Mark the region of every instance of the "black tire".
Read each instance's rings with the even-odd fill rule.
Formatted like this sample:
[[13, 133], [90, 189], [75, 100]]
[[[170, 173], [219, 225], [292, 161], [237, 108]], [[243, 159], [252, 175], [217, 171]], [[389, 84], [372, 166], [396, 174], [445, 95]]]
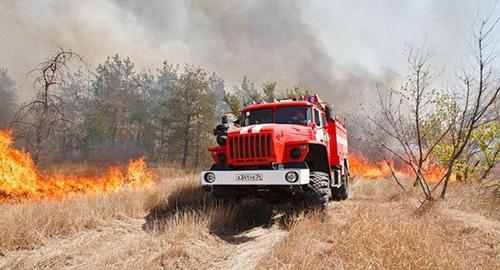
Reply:
[[306, 193], [307, 197], [306, 202], [309, 207], [319, 207], [324, 214], [326, 214], [328, 205], [329, 197], [329, 177], [327, 173], [316, 171], [312, 171], [314, 172], [310, 172], [310, 181], [306, 189]]
[[349, 189], [348, 173], [349, 172], [345, 171], [343, 176], [339, 175], [340, 178], [341, 176], [341, 186], [339, 187], [333, 187], [331, 188], [332, 200], [335, 201], [340, 201], [348, 199]]

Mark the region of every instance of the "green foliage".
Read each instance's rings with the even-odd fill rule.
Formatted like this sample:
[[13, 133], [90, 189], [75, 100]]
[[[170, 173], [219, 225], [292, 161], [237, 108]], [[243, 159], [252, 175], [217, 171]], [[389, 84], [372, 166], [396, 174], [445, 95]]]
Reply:
[[277, 83], [276, 81], [268, 81], [264, 83], [263, 83], [262, 87], [264, 95], [264, 100], [268, 102], [271, 102], [277, 98], [277, 91], [276, 87]]
[[271, 80], [267, 81], [262, 84], [262, 94], [254, 88], [254, 84], [248, 80], [245, 75], [242, 82], [241, 88], [235, 87], [234, 89], [234, 93], [226, 93], [222, 99], [234, 115], [239, 115], [240, 110], [244, 107], [252, 104], [252, 102], [261, 99], [267, 102], [272, 102], [277, 99], [299, 99], [311, 95], [311, 90], [308, 89], [300, 85], [294, 85], [292, 89], [287, 89], [281, 92], [277, 87], [277, 82]]
[[227, 108], [235, 115], [238, 116], [241, 109], [246, 106], [251, 105], [254, 101], [258, 99], [262, 96], [260, 92], [256, 89], [254, 83], [249, 80], [245, 75], [240, 87], [233, 87], [233, 93], [225, 93], [222, 97], [222, 99]]
[[292, 99], [297, 98], [301, 98], [312, 95], [311, 91], [299, 85], [294, 85], [292, 89], [288, 90], [288, 88], [283, 95], [284, 98]]
[[[284, 96], [278, 91], [276, 82], [270, 81], [263, 84], [263, 90], [256, 89], [254, 83], [244, 76], [240, 86], [235, 88], [233, 93], [226, 93], [224, 80], [216, 74], [192, 65], [173, 65], [164, 60], [161, 67], [154, 72], [148, 71], [138, 72], [132, 60], [116, 55], [108, 58], [91, 73], [81, 70], [65, 76], [65, 84], [55, 90], [60, 98], [60, 106], [68, 125], [50, 138], [52, 145], [56, 145], [62, 154], [61, 159], [87, 159], [94, 160], [127, 159], [143, 155], [153, 160], [164, 160], [180, 163], [185, 166], [197, 166], [206, 165], [212, 161], [206, 148], [214, 143], [212, 131], [223, 113], [230, 111], [237, 115], [242, 107], [249, 105], [255, 100], [264, 97], [269, 101]], [[13, 81], [8, 78], [5, 70], [0, 70], [1, 117], [9, 114], [2, 112], [9, 108], [8, 101], [13, 99], [13, 95], [8, 96], [14, 89]], [[304, 95], [307, 91], [297, 87], [287, 92], [290, 95]]]
[[472, 140], [473, 144], [477, 146], [478, 152], [478, 158], [477, 158], [480, 171], [483, 173], [488, 171], [495, 167], [498, 162], [498, 155], [500, 151], [500, 124], [498, 120], [494, 120], [478, 127], [472, 133]]
[[225, 83], [223, 79], [216, 74], [212, 73], [208, 80], [209, 80], [209, 83], [210, 93], [215, 103], [215, 114], [216, 118], [231, 109], [232, 111], [232, 109], [224, 100], [226, 94], [225, 91]]
[[[168, 115], [166, 119], [171, 125], [175, 126], [176, 132], [172, 133], [168, 138], [170, 143], [175, 143], [181, 146], [179, 150], [181, 162], [184, 167], [187, 163], [187, 159], [191, 148], [195, 149], [200, 146], [203, 138], [214, 125], [215, 100], [211, 92], [209, 77], [205, 71], [200, 68], [193, 66], [185, 66], [182, 72], [177, 75], [177, 85], [173, 89], [171, 95], [176, 98], [167, 99], [163, 105], [174, 113]], [[198, 156], [195, 154], [195, 166], [199, 161]]]
[[[497, 119], [477, 127], [472, 130], [470, 141], [466, 144], [465, 149], [455, 161], [453, 172], [459, 180], [465, 181], [470, 179], [471, 175], [481, 178], [486, 176], [489, 172], [498, 162], [498, 154], [500, 150], [500, 143], [498, 139], [500, 136], [499, 123]], [[427, 122], [425, 128], [430, 135], [429, 138], [441, 134], [446, 127], [452, 127], [449, 133], [435, 148], [434, 155], [439, 162], [444, 166], [448, 165], [453, 157], [456, 147], [464, 144], [464, 138], [459, 136], [459, 123], [454, 122], [460, 118], [458, 114], [460, 107], [455, 98], [446, 91], [434, 91], [434, 103], [433, 112]]]
[[241, 88], [235, 87], [234, 86], [233, 92], [240, 98], [242, 106], [246, 106], [250, 105], [254, 101], [261, 97], [261, 95], [257, 89], [255, 87], [254, 83], [249, 80], [245, 75], [244, 77], [241, 84]]
[[111, 58], [109, 56], [106, 61], [97, 67], [96, 76], [91, 88], [93, 98], [89, 100], [90, 107], [87, 124], [87, 129], [91, 131], [89, 141], [106, 141], [117, 142], [120, 132], [124, 131], [126, 125], [133, 121], [131, 112], [134, 107], [133, 101], [135, 101], [138, 82], [133, 63], [128, 58], [123, 60], [117, 55]]
[[115, 55], [99, 65], [93, 75], [85, 75], [81, 70], [70, 76], [68, 85], [64, 87], [61, 97], [64, 103], [64, 111], [72, 125], [64, 132], [66, 138], [62, 146], [67, 154], [66, 158], [72, 158], [71, 152], [79, 151], [84, 159], [126, 159], [140, 155], [145, 155], [154, 160], [167, 160], [181, 163], [186, 166], [190, 164], [196, 166], [206, 163], [210, 158], [205, 147], [213, 143], [212, 129], [215, 125], [216, 115], [227, 111], [228, 107], [223, 101], [225, 92], [223, 79], [198, 67], [189, 65], [184, 66], [172, 65], [165, 61], [156, 74], [149, 72], [137, 72], [131, 60]]
[[223, 98], [224, 102], [230, 107], [231, 112], [235, 115], [239, 115], [239, 111], [242, 109], [242, 105], [239, 98], [235, 95], [237, 94], [226, 93]]

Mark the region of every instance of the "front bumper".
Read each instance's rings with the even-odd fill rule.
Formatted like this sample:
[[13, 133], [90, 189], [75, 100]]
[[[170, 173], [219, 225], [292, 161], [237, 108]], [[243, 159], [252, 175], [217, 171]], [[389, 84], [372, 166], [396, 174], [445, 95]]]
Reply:
[[[218, 185], [304, 185], [309, 183], [309, 169], [283, 169], [281, 170], [261, 170], [227, 171], [203, 171], [200, 176], [201, 184], [205, 186]], [[297, 181], [293, 182], [289, 182], [285, 179], [286, 173], [293, 172], [297, 173], [298, 177]], [[207, 182], [204, 176], [208, 173], [213, 173], [216, 179], [212, 182]]]

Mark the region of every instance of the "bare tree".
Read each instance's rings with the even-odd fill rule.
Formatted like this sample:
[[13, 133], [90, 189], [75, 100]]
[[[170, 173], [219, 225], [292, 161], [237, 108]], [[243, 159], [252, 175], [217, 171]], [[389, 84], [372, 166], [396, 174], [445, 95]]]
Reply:
[[[431, 57], [429, 53], [415, 48], [411, 48], [407, 51], [409, 70], [408, 79], [405, 85], [399, 90], [378, 88], [378, 103], [379, 107], [376, 114], [370, 113], [365, 114], [372, 126], [365, 131], [369, 134], [369, 141], [400, 159], [411, 168], [415, 176], [415, 184], [420, 186], [427, 200], [432, 200], [433, 196], [425, 175], [426, 167], [431, 160], [435, 148], [443, 139], [450, 129], [440, 127], [440, 121], [436, 120], [436, 111], [435, 96], [430, 86], [438, 75], [431, 65]], [[398, 183], [402, 186], [394, 172], [393, 174]], [[391, 163], [387, 162], [392, 172]], [[382, 157], [387, 161], [387, 156]]]
[[66, 51], [61, 48], [38, 66], [40, 67], [30, 71], [30, 74], [35, 74], [34, 86], [39, 89], [34, 100], [21, 107], [16, 113], [10, 125], [15, 128], [15, 136], [29, 147], [34, 161], [38, 163], [40, 159], [45, 153], [54, 133], [65, 129], [69, 122], [65, 117], [62, 106], [62, 100], [57, 92], [65, 82], [68, 71], [68, 62], [73, 58], [75, 58], [84, 64], [83, 60], [76, 52]]
[[[436, 187], [442, 182], [444, 182], [441, 194], [441, 198], [445, 198], [448, 185], [456, 163], [470, 144], [472, 139], [473, 132], [479, 128], [493, 121], [498, 121], [498, 111], [492, 113], [489, 111], [499, 105], [497, 99], [500, 89], [500, 78], [493, 78], [493, 65], [494, 61], [499, 54], [495, 47], [495, 40], [493, 35], [493, 31], [499, 22], [500, 17], [493, 21], [491, 15], [481, 21], [473, 27], [478, 27], [473, 34], [473, 43], [470, 44], [474, 52], [472, 58], [468, 60], [469, 66], [461, 68], [460, 77], [462, 84], [462, 88], [457, 91], [458, 96], [457, 101], [460, 106], [451, 135], [452, 147], [446, 172], [443, 178]], [[498, 149], [492, 160], [488, 164], [496, 164], [498, 156]]]

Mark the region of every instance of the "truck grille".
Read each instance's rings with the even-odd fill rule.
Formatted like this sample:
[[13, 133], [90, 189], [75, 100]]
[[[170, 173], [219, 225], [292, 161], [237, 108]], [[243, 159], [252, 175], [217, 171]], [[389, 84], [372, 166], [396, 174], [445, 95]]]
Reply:
[[228, 142], [230, 158], [236, 160], [248, 161], [252, 161], [265, 160], [271, 156], [271, 134], [259, 134], [252, 134], [238, 135], [229, 138]]

